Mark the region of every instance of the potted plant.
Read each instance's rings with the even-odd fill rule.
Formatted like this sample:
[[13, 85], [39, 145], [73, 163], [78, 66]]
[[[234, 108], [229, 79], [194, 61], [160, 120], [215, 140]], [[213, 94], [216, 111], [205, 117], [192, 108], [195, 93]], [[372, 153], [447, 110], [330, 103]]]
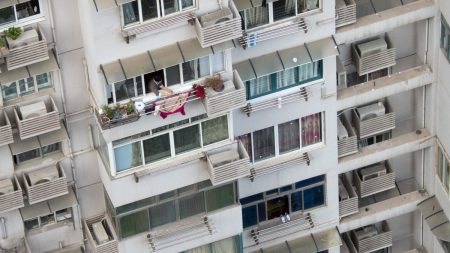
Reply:
[[12, 26], [5, 30], [4, 33], [6, 37], [12, 39], [12, 40], [16, 40], [22, 33], [22, 29], [19, 27]]
[[6, 39], [4, 37], [0, 37], [0, 52], [2, 56], [7, 56], [9, 54], [9, 50], [7, 46]]
[[220, 74], [217, 74], [212, 77], [209, 77], [205, 78], [204, 82], [204, 86], [210, 88], [217, 92], [220, 92], [224, 90], [224, 84], [222, 79], [221, 78]]

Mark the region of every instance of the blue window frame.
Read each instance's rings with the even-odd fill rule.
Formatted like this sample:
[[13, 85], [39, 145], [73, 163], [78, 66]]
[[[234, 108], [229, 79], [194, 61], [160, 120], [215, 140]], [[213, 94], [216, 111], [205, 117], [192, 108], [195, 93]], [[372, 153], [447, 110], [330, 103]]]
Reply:
[[257, 206], [255, 205], [251, 205], [253, 206], [249, 206], [242, 209], [243, 220], [243, 224], [244, 228], [247, 227], [256, 225], [258, 223], [257, 216]]
[[252, 99], [279, 91], [296, 86], [297, 86], [323, 78], [323, 64], [322, 60], [318, 60], [320, 61], [305, 64], [278, 72], [269, 75], [246, 81], [247, 99]]

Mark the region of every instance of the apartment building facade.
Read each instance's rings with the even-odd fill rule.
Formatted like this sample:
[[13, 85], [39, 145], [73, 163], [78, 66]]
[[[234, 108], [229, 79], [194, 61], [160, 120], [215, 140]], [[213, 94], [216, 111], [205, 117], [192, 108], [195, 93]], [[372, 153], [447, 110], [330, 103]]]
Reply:
[[0, 252], [276, 252], [359, 252], [450, 252], [450, 164], [450, 136], [447, 104], [450, 88], [446, 82], [450, 67], [450, 3], [441, 0], [52, 0], [1, 0], [0, 7], [1, 98], [0, 104]]

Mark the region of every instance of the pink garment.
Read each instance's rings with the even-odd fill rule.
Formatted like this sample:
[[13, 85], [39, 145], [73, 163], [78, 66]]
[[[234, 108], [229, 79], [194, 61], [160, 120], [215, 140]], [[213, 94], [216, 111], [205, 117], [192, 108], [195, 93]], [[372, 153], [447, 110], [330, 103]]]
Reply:
[[185, 92], [187, 93], [183, 93], [165, 98], [162, 100], [154, 103], [155, 106], [160, 106], [159, 111], [160, 115], [164, 120], [168, 115], [180, 112], [183, 116], [185, 113], [184, 107], [190, 95], [190, 92]]
[[160, 116], [164, 119], [169, 115], [174, 114], [179, 112], [183, 115], [185, 115], [184, 104], [183, 105], [175, 110], [176, 111], [166, 112], [160, 111]]

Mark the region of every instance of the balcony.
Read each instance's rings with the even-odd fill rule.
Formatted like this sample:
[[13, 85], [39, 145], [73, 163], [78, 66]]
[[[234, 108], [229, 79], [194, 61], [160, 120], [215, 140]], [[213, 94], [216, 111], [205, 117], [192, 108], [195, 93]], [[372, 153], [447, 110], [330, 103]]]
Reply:
[[352, 110], [353, 114], [353, 124], [360, 139], [362, 139], [379, 134], [387, 132], [394, 129], [396, 125], [395, 120], [395, 113], [392, 108], [387, 99], [383, 101], [379, 101], [378, 103], [374, 103], [364, 106], [362, 106]]
[[32, 64], [47, 60], [49, 59], [49, 54], [48, 50], [47, 41], [44, 35], [41, 31], [39, 25], [35, 27], [25, 27], [21, 35], [15, 40], [13, 40], [7, 37], [7, 40], [9, 51], [6, 57], [6, 65], [8, 70], [16, 69], [21, 67], [25, 67]]
[[359, 229], [353, 230], [348, 233], [343, 235], [344, 240], [349, 248], [353, 248], [359, 253], [368, 253], [376, 251], [382, 249], [390, 247], [393, 245], [392, 231], [391, 231], [387, 221], [383, 221], [383, 222], [367, 226]]
[[353, 154], [358, 152], [358, 136], [357, 136], [353, 127], [350, 123], [345, 114], [342, 114], [338, 119], [338, 156], [339, 158], [345, 156]]
[[185, 241], [192, 240], [199, 238], [205, 237], [214, 233], [215, 233], [215, 229], [212, 225], [211, 221], [206, 215], [201, 217], [195, 217], [186, 219], [176, 223], [177, 224], [169, 224], [147, 234], [147, 241], [149, 248], [152, 252], [172, 246]]
[[108, 129], [127, 124], [134, 122], [138, 120], [140, 116], [135, 108], [134, 103], [130, 101], [130, 102], [124, 105], [119, 105], [103, 106], [101, 110], [96, 110], [96, 117], [101, 126], [102, 129]]
[[26, 173], [24, 173], [23, 178], [24, 183], [26, 192], [28, 197], [28, 201], [30, 205], [64, 195], [68, 193], [68, 188], [67, 179], [63, 169], [59, 163], [55, 166], [51, 166]]
[[348, 178], [345, 174], [341, 175], [340, 174], [339, 183], [339, 217], [341, 218], [358, 212], [359, 211], [358, 206], [359, 206], [358, 201], [358, 196], [355, 191]]
[[361, 198], [368, 196], [391, 189], [395, 187], [395, 173], [392, 169], [388, 161], [387, 161], [361, 169], [354, 171], [353, 176], [354, 183], [356, 187], [358, 193]]
[[14, 142], [13, 138], [11, 125], [8, 117], [6, 113], [2, 110], [0, 110], [0, 146], [2, 146], [13, 143]]
[[250, 234], [254, 241], [256, 245], [274, 239], [281, 237], [304, 230], [314, 227], [314, 223], [313, 218], [310, 213], [304, 214], [291, 214], [290, 221], [282, 222], [278, 219], [273, 220], [268, 223], [251, 230]]
[[[393, 44], [388, 35], [387, 34], [383, 37], [373, 38], [362, 41], [352, 44], [352, 55], [358, 75], [361, 76], [384, 69], [388, 68], [396, 64], [396, 49]], [[372, 49], [377, 48], [376, 51]]]
[[[95, 253], [117, 253], [119, 252], [118, 248], [118, 244], [117, 235], [116, 235], [110, 219], [106, 214], [102, 214], [85, 220], [83, 223], [86, 236], [91, 249]], [[95, 227], [101, 231], [102, 229], [106, 232], [107, 238], [102, 241], [95, 237], [93, 225], [96, 224]]]
[[265, 162], [259, 163], [258, 165], [254, 165], [251, 169], [249, 178], [253, 182], [256, 178], [261, 176], [279, 171], [292, 166], [298, 166], [302, 164], [307, 164], [308, 167], [311, 161], [308, 153], [296, 152], [291, 152], [291, 153], [275, 158], [269, 160]]
[[233, 2], [234, 1], [229, 1], [229, 8], [222, 8], [216, 11], [211, 12], [196, 18], [195, 19], [195, 28], [197, 35], [198, 40], [203, 48], [221, 43], [227, 41], [238, 38], [242, 36], [241, 18]]
[[355, 23], [356, 21], [356, 4], [354, 0], [336, 0], [335, 10], [336, 20], [336, 28]]
[[14, 108], [14, 113], [18, 128], [19, 132], [19, 135], [22, 140], [60, 129], [59, 112], [57, 107], [52, 97], [46, 96], [46, 97], [38, 98], [41, 100], [23, 103], [19, 105]]
[[206, 152], [206, 156], [208, 169], [211, 179], [212, 184], [215, 185], [223, 183], [232, 181], [245, 176], [249, 176], [251, 166], [250, 162], [249, 157], [246, 150], [240, 141], [215, 149]]
[[4, 191], [0, 196], [0, 213], [8, 212], [9, 211], [18, 209], [24, 207], [23, 192], [18, 180], [15, 176], [11, 179], [9, 179], [1, 180], [2, 184], [4, 187], [3, 182], [4, 183], [10, 186], [10, 192], [5, 193]]

